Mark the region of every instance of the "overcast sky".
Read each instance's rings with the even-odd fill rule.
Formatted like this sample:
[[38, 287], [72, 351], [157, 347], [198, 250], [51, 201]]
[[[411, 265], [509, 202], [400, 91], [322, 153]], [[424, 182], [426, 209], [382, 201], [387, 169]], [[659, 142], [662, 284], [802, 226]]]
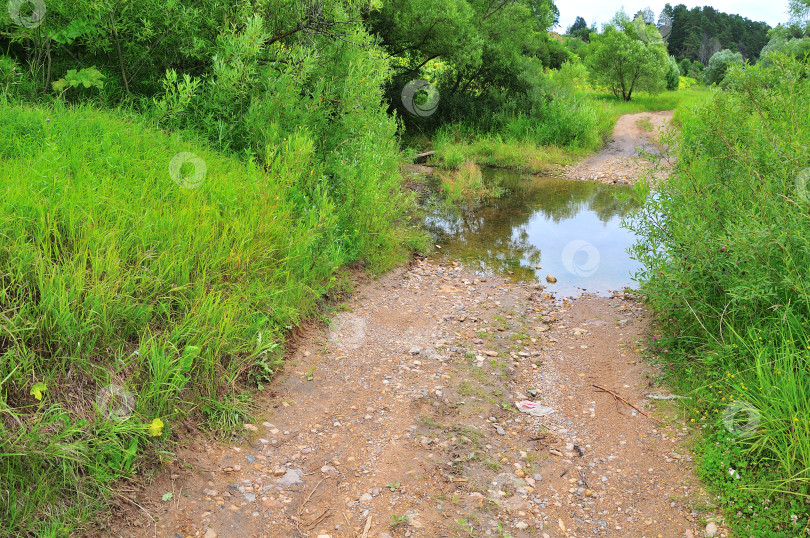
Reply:
[[[631, 16], [639, 10], [649, 6], [658, 16], [667, 2], [663, 1], [637, 0], [618, 0], [614, 1], [596, 0], [557, 0], [556, 4], [560, 12], [560, 22], [556, 30], [564, 31], [574, 22], [577, 16], [582, 16], [590, 25], [596, 22], [599, 29], [603, 23], [611, 19], [614, 14], [624, 6], [626, 12]], [[788, 21], [788, 0], [774, 0], [770, 1], [754, 0], [705, 0], [701, 2], [670, 0], [672, 6], [683, 4], [690, 8], [698, 6], [710, 5], [717, 10], [732, 14], [736, 13], [755, 21], [764, 21], [773, 26]]]

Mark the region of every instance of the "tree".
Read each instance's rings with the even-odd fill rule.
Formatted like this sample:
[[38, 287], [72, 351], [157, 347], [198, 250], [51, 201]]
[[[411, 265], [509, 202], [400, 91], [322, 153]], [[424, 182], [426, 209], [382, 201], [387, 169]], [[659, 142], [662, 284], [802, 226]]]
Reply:
[[672, 91], [679, 89], [680, 82], [681, 70], [677, 61], [674, 56], [668, 56], [668, 70], [666, 74], [666, 86], [667, 90]]
[[790, 0], [789, 8], [792, 20], [794, 23], [805, 26], [810, 26], [810, 0]]
[[[796, 24], [788, 26], [779, 25], [769, 32], [770, 41], [762, 50], [760, 60], [767, 65], [771, 62], [768, 56], [776, 52], [782, 52], [800, 59], [810, 57], [810, 35], [806, 35], [804, 29]], [[810, 33], [810, 27], [806, 30]]]
[[720, 42], [716, 37], [711, 37], [707, 34], [704, 33], [701, 38], [697, 50], [697, 55], [696, 59], [705, 65], [707, 65], [712, 57], [722, 49]]
[[673, 29], [673, 9], [670, 4], [666, 4], [659, 17], [657, 26], [664, 42], [668, 42], [668, 41]]
[[733, 65], [744, 65], [744, 61], [741, 54], [727, 49], [718, 52], [712, 56], [704, 73], [704, 77], [707, 84], [722, 84], [728, 70]]
[[650, 7], [647, 7], [642, 10], [639, 10], [634, 16], [634, 20], [641, 17], [645, 24], [655, 24], [655, 14]]
[[547, 30], [558, 22], [559, 13], [552, 0], [380, 0], [376, 8], [367, 13], [366, 22], [392, 58], [393, 76], [388, 88], [388, 101], [398, 107], [402, 88], [412, 80], [425, 77], [436, 86], [441, 96], [441, 109], [429, 120], [434, 122], [467, 120], [483, 121], [494, 116], [481, 110], [502, 110], [507, 101], [513, 106], [530, 107], [532, 95], [540, 88], [544, 67], [557, 68], [570, 57], [563, 43], [549, 38]]
[[569, 27], [566, 33], [570, 36], [579, 38], [588, 43], [591, 31], [583, 17], [579, 16], [578, 15], [573, 25]]
[[620, 11], [605, 28], [604, 33], [592, 36], [589, 53], [586, 63], [589, 68], [593, 82], [597, 85], [608, 88], [614, 95], [626, 101], [630, 101], [634, 92], [640, 90], [656, 92], [664, 88], [666, 83], [666, 74], [669, 67], [669, 61], [660, 35], [654, 25], [645, 25], [643, 31], [639, 32], [638, 25], [629, 19], [626, 13]]

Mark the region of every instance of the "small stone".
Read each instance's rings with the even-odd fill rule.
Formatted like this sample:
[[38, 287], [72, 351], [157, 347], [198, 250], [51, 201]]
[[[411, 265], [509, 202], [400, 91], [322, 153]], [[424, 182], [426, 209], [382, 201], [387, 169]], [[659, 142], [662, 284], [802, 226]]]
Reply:
[[718, 527], [717, 526], [714, 522], [711, 522], [706, 525], [705, 531], [708, 536], [712, 537], [716, 535], [718, 531]]
[[547, 282], [552, 284], [557, 282], [557, 278], [553, 276], [550, 274], [548, 274], [546, 278]]
[[244, 429], [255, 432], [256, 431], [258, 431], [258, 429], [255, 425], [247, 423], [246, 423], [243, 425]]
[[419, 346], [413, 346], [409, 351], [410, 354], [413, 355], [417, 355], [421, 353], [422, 352], [422, 348]]
[[502, 436], [506, 434], [505, 430], [500, 426], [496, 426], [496, 432], [498, 435], [502, 435]]
[[251, 503], [256, 501], [256, 497], [254, 493], [244, 493], [243, 496], [246, 501]]
[[297, 485], [303, 483], [302, 479], [304, 475], [303, 471], [299, 469], [289, 469], [283, 476], [275, 481], [280, 485], [285, 486]]
[[217, 538], [218, 536], [216, 532], [212, 529], [208, 529], [205, 533], [203, 538]]
[[528, 528], [529, 526], [528, 524], [522, 521], [519, 521], [515, 526], [516, 528], [520, 530], [524, 530]]
[[362, 503], [366, 503], [371, 502], [373, 498], [371, 494], [367, 493], [364, 493], [358, 500]]

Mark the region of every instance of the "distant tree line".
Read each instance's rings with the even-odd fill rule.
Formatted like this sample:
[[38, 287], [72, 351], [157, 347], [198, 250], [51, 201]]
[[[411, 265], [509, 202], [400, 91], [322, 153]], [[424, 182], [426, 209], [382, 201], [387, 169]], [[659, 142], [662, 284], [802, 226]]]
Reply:
[[[743, 59], [753, 63], [757, 61], [763, 48], [769, 41], [768, 32], [772, 29], [767, 23], [754, 21], [736, 14], [727, 14], [708, 6], [689, 9], [682, 3], [673, 7], [669, 2], [657, 18], [649, 7], [639, 11], [633, 15], [632, 19], [641, 19], [647, 24], [655, 24], [667, 46], [668, 53], [679, 61], [686, 59], [707, 66], [712, 56], [722, 50], [729, 50], [734, 53], [739, 53]], [[589, 43], [591, 34], [596, 32], [596, 27], [589, 27], [583, 17], [577, 17], [573, 25], [567, 29], [566, 35]]]
[[739, 53], [745, 60], [754, 63], [758, 60], [762, 49], [769, 41], [768, 32], [772, 29], [767, 23], [754, 21], [736, 14], [729, 14], [718, 11], [709, 6], [697, 7], [690, 10], [683, 3], [673, 7], [667, 3], [660, 18], [671, 22], [671, 31], [667, 40], [668, 52], [678, 59], [687, 59], [707, 65], [714, 54], [725, 49]]

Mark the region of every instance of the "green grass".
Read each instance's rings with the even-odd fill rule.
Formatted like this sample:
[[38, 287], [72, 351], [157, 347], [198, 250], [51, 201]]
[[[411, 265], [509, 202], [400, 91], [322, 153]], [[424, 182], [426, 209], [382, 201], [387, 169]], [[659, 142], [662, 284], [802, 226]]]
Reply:
[[[284, 335], [305, 317], [315, 312], [323, 296], [342, 284], [336, 273], [344, 264], [372, 259], [378, 271], [405, 258], [408, 250], [395, 245], [416, 244], [420, 238], [399, 222], [366, 222], [392, 230], [385, 237], [358, 221], [351, 230], [336, 226], [336, 205], [313, 177], [312, 148], [307, 139], [295, 137], [265, 166], [250, 165], [210, 150], [192, 137], [149, 129], [131, 116], [84, 107], [74, 108], [0, 105], [0, 337], [0, 535], [61, 536], [80, 533], [98, 509], [115, 497], [118, 482], [150, 467], [180, 421], [192, 420], [229, 433], [252, 414], [246, 382], [255, 388], [282, 366]], [[170, 175], [169, 164], [179, 152], [194, 152], [208, 170], [198, 189], [182, 188]], [[120, 399], [112, 400], [121, 415], [109, 419], [97, 405], [97, 396], [112, 385], [134, 395], [132, 413]], [[155, 418], [163, 421], [163, 429], [149, 429]], [[383, 193], [366, 192], [365, 204]], [[388, 200], [394, 205], [404, 203], [393, 194]], [[365, 255], [363, 245], [377, 245]], [[193, 174], [187, 164], [179, 173]]]
[[685, 403], [689, 421], [701, 434], [696, 441], [700, 477], [718, 494], [727, 519], [740, 536], [804, 536], [810, 510], [810, 295], [807, 280], [810, 263], [810, 214], [806, 186], [810, 168], [807, 141], [810, 137], [809, 65], [783, 56], [768, 66], [759, 65], [732, 71], [724, 91], [713, 91], [709, 100], [681, 113], [681, 131], [674, 144], [678, 162], [676, 172], [630, 224], [641, 236], [633, 254], [645, 265], [639, 275], [642, 292], [657, 316], [660, 338], [651, 345], [669, 380], [692, 397]]
[[471, 161], [467, 161], [455, 170], [446, 171], [438, 174], [445, 196], [445, 202], [452, 204], [456, 204], [462, 201], [468, 204], [473, 204], [491, 198], [496, 198], [501, 195], [502, 189], [496, 184], [485, 179], [478, 165]]

